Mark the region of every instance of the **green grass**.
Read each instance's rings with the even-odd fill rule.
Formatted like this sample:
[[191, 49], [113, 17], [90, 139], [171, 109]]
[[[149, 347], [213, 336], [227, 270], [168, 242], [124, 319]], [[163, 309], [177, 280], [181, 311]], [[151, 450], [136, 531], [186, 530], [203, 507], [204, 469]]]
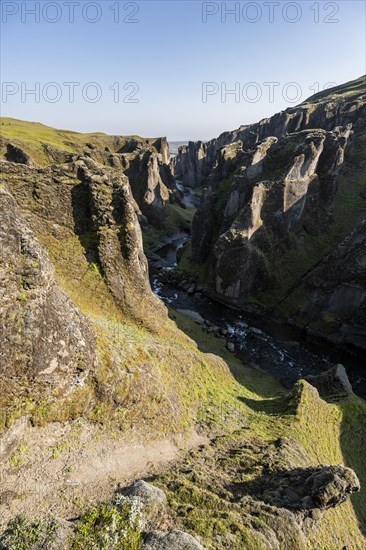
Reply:
[[179, 261], [177, 266], [178, 270], [185, 272], [189, 276], [194, 276], [198, 282], [203, 282], [207, 283], [208, 279], [207, 265], [205, 264], [196, 262], [191, 259], [191, 244], [190, 242], [184, 247], [182, 255]]
[[[211, 353], [207, 354], [197, 348], [196, 344], [177, 328], [175, 322], [161, 319], [159, 333], [153, 333], [131, 320], [128, 314], [116, 304], [97, 265], [88, 263], [85, 254], [86, 249], [91, 253], [95, 244], [95, 235], [57, 239], [47, 232], [38, 234], [39, 240], [48, 251], [60, 284], [89, 320], [94, 330], [97, 342], [98, 368], [90, 384], [78, 389], [61, 405], [56, 402], [40, 401], [31, 397], [16, 399], [8, 408], [8, 423], [18, 416], [27, 413], [31, 415], [33, 423], [39, 425], [54, 421], [64, 421], [82, 416], [102, 425], [113, 426], [122, 431], [133, 430], [162, 436], [189, 430], [198, 418], [202, 424], [221, 424], [230, 411], [245, 408], [238, 396], [256, 399], [255, 391], [248, 390], [234, 378], [225, 360]], [[257, 374], [249, 368], [245, 376], [249, 387], [251, 377], [256, 385]], [[217, 340], [211, 337], [211, 352], [216, 350]], [[224, 357], [229, 358], [229, 354], [223, 349]], [[203, 350], [210, 351], [210, 345]]]
[[31, 549], [39, 550], [45, 547], [46, 541], [50, 541], [54, 537], [57, 527], [57, 521], [52, 519], [48, 521], [40, 520], [32, 520], [23, 516], [18, 516], [10, 521], [5, 531], [0, 537], [0, 541], [1, 547], [11, 550], [27, 550]]
[[[226, 486], [247, 483], [263, 476], [263, 464], [280, 470], [321, 464], [344, 464], [354, 468], [360, 478], [362, 488], [365, 477], [366, 433], [365, 426], [366, 402], [354, 396], [341, 403], [326, 403], [307, 382], [299, 382], [290, 396], [266, 400], [262, 402], [245, 400], [247, 407], [247, 421], [245, 426], [234, 432], [216, 439], [209, 445], [185, 458], [172, 471], [156, 478], [155, 483], [167, 491], [173, 516], [180, 527], [199, 536], [206, 547], [212, 550], [222, 550], [221, 540], [231, 541], [231, 548], [267, 548], [257, 531], [270, 524], [277, 534], [284, 537], [281, 547], [285, 550], [304, 548], [311, 550], [334, 550], [345, 547], [356, 550], [366, 547], [365, 539], [361, 532], [365, 530], [365, 489], [353, 495], [352, 499], [322, 513], [318, 526], [310, 531], [305, 546], [303, 540], [297, 539], [294, 531], [281, 515], [268, 514], [260, 503], [242, 501], [234, 502]], [[273, 443], [280, 436], [295, 439], [307, 453], [306, 461], [294, 451], [290, 450], [288, 455], [277, 455]]]
[[117, 501], [93, 507], [85, 513], [77, 526], [75, 536], [71, 544], [72, 550], [83, 550], [86, 548], [98, 548], [98, 550], [138, 550], [142, 549], [142, 535], [139, 525], [139, 516], [132, 511], [131, 505], [126, 502]]
[[59, 521], [52, 518], [46, 520], [42, 519], [32, 519], [22, 516], [18, 516], [10, 521], [5, 531], [0, 537], [0, 547], [9, 550], [40, 550], [51, 547], [57, 550], [68, 548], [72, 550], [83, 550], [89, 548], [98, 548], [98, 550], [141, 550], [143, 545], [142, 534], [139, 524], [139, 506], [137, 502], [131, 502], [122, 496], [117, 494], [111, 502], [99, 504], [86, 510], [79, 521], [75, 524], [75, 529], [71, 527], [66, 534], [66, 540], [61, 541], [58, 535], [58, 528], [63, 526]]
[[364, 91], [366, 87], [366, 77], [363, 76], [359, 78], [341, 85], [340, 86], [336, 86], [330, 89], [324, 90], [308, 98], [303, 104], [311, 103], [317, 105], [315, 104], [331, 101], [335, 101], [340, 98], [346, 98], [350, 99], [353, 97], [358, 98]]
[[[82, 153], [90, 145], [99, 149], [103, 149], [108, 146], [114, 152], [115, 144], [115, 138], [106, 134], [98, 132], [90, 133], [82, 133], [65, 130], [56, 129], [37, 122], [30, 122], [4, 117], [0, 117], [0, 130], [1, 136], [10, 140], [13, 144], [18, 146], [24, 150], [31, 158], [35, 162], [41, 166], [45, 166], [49, 163], [49, 159], [42, 144], [47, 144], [61, 151], [70, 153], [75, 152]], [[118, 146], [122, 147], [125, 141], [130, 138], [143, 139], [138, 136], [130, 136], [126, 137], [119, 137]]]

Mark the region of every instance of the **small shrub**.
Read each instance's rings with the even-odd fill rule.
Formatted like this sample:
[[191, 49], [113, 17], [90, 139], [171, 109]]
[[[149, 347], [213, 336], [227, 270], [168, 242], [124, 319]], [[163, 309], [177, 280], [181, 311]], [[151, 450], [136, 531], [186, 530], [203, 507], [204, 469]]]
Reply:
[[18, 516], [10, 521], [5, 531], [0, 539], [0, 550], [40, 550], [44, 548], [47, 542], [51, 539], [55, 532], [58, 524], [56, 520], [51, 520], [47, 522], [40, 520], [32, 520], [23, 516]]
[[16, 468], [21, 466], [22, 465], [24, 461], [25, 448], [22, 444], [11, 456], [9, 460], [11, 465]]
[[140, 550], [142, 547], [142, 536], [139, 524], [139, 507], [136, 501], [131, 502], [123, 496], [118, 495], [114, 502], [97, 506], [90, 509], [82, 518], [78, 526], [72, 548], [74, 550], [94, 549], [103, 550]]

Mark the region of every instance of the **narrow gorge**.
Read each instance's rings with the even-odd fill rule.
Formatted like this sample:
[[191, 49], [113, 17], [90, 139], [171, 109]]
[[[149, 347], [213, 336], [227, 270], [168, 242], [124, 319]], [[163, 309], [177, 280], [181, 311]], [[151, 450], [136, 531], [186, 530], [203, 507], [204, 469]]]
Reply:
[[209, 141], [183, 144], [172, 154], [168, 139], [69, 132], [9, 118], [1, 118], [0, 165], [0, 199], [1, 277], [0, 388], [1, 527], [0, 548], [48, 550], [101, 548], [139, 550], [221, 549], [332, 550], [365, 548], [366, 520], [366, 245], [366, 77], [314, 95], [302, 104]]

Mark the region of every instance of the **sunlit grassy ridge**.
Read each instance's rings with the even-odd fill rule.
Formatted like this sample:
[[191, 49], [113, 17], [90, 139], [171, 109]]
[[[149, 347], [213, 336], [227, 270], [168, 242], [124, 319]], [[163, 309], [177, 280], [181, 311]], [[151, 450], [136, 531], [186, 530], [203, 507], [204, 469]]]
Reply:
[[1, 117], [0, 122], [0, 133], [1, 137], [10, 139], [13, 144], [20, 147], [40, 166], [46, 166], [49, 162], [44, 146], [47, 145], [68, 153], [82, 153], [84, 149], [90, 146], [100, 149], [107, 147], [114, 151], [117, 143], [117, 148], [122, 147], [127, 140], [132, 138], [142, 140], [139, 136], [111, 136], [100, 132], [88, 133], [82, 133], [66, 130], [56, 129], [37, 122], [29, 122], [5, 117]]
[[303, 104], [307, 104], [309, 103], [316, 104], [331, 100], [336, 100], [339, 98], [347, 97], [349, 100], [353, 97], [358, 98], [361, 94], [366, 95], [366, 75], [364, 75], [359, 78], [354, 80], [332, 88], [324, 90], [316, 94], [311, 96], [304, 101]]
[[[175, 519], [181, 527], [199, 535], [208, 549], [217, 550], [227, 546], [231, 539], [234, 548], [269, 548], [260, 537], [260, 531], [271, 526], [271, 519], [261, 508], [253, 512], [253, 507], [233, 500], [225, 488], [227, 484], [232, 485], [246, 483], [263, 475], [274, 448], [272, 443], [279, 437], [294, 438], [306, 452], [311, 464], [336, 464], [343, 463], [357, 470], [362, 486], [365, 481], [365, 465], [366, 433], [365, 429], [366, 405], [360, 398], [352, 397], [340, 404], [327, 403], [320, 398], [316, 390], [305, 382], [299, 382], [295, 388], [291, 399], [284, 398], [262, 401], [248, 401], [247, 427], [219, 439], [202, 451], [182, 461], [175, 470], [157, 478], [154, 482], [167, 491]], [[344, 504], [326, 511], [322, 514], [317, 526], [308, 533], [305, 547], [311, 550], [335, 550], [342, 548], [357, 550], [366, 548], [365, 532], [366, 522], [365, 493], [364, 489]], [[277, 517], [272, 526], [282, 539], [281, 549], [298, 550], [300, 542], [286, 522]], [[258, 533], [252, 531], [253, 518], [248, 522], [247, 513], [256, 517]], [[309, 465], [301, 463], [294, 450], [292, 467]], [[284, 459], [283, 466], [286, 470], [289, 466]]]
[[[75, 269], [86, 272], [85, 279], [79, 282], [70, 272], [70, 259], [64, 253], [56, 258], [57, 252], [52, 245], [50, 249], [61, 282], [92, 323], [97, 335], [100, 362], [97, 374], [98, 384], [103, 390], [103, 397], [88, 414], [93, 421], [114, 423], [124, 430], [147, 428], [157, 434], [167, 434], [187, 429], [194, 423], [213, 433], [228, 433], [235, 440], [255, 438], [269, 444], [281, 436], [294, 437], [307, 452], [313, 464], [345, 464], [356, 470], [363, 488], [366, 483], [366, 402], [354, 396], [340, 403], [325, 403], [308, 383], [299, 383], [290, 401], [281, 385], [263, 373], [244, 366], [226, 350], [222, 342], [182, 315], [172, 312], [173, 322], [163, 328], [162, 334], [153, 334], [133, 324], [113, 308], [113, 302], [98, 272], [88, 272], [81, 250], [68, 248]], [[221, 517], [230, 511], [230, 505], [221, 499], [219, 509], [217, 497], [202, 481], [206, 479], [198, 466], [196, 483], [187, 487], [185, 483], [171, 491], [170, 484], [178, 481], [174, 474], [161, 482], [168, 491], [172, 510], [177, 522], [185, 529], [201, 536], [208, 548], [221, 548], [213, 544], [218, 531], [231, 532], [231, 515], [227, 521]], [[335, 550], [344, 546], [356, 550], [366, 547], [360, 527], [366, 531], [366, 503], [364, 488], [360, 493], [354, 495], [351, 501], [324, 513], [318, 528], [309, 534], [308, 549]], [[260, 548], [258, 540], [250, 531], [245, 531], [245, 541], [249, 548]], [[181, 512], [189, 505], [194, 510], [186, 518]], [[211, 477], [207, 482], [215, 487], [215, 479]], [[80, 267], [74, 264], [79, 257]]]

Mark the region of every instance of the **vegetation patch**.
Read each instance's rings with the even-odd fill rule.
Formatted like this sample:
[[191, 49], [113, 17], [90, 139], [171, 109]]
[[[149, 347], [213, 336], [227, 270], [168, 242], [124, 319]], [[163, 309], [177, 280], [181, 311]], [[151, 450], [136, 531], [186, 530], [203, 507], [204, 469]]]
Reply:
[[139, 525], [139, 509], [135, 501], [130, 505], [122, 495], [117, 495], [115, 500], [111, 503], [103, 504], [92, 508], [85, 513], [77, 526], [75, 536], [71, 546], [72, 550], [83, 550], [86, 548], [96, 548], [99, 550], [140, 550], [142, 547], [142, 534]]

